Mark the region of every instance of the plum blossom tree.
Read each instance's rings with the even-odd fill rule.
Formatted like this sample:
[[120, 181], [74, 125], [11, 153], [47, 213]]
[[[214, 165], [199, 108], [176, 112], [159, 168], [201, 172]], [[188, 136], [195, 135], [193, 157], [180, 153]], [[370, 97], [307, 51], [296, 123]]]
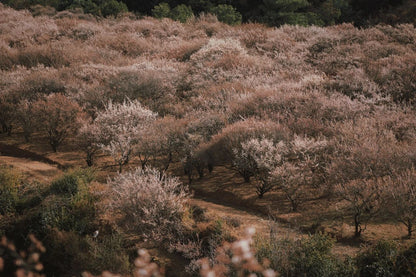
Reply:
[[416, 212], [416, 171], [413, 167], [412, 169], [405, 171], [404, 173], [394, 177], [386, 177], [385, 182], [385, 194], [388, 199], [387, 200], [388, 205], [386, 205], [390, 213], [402, 223], [406, 226], [409, 238], [411, 238], [414, 230], [415, 230]]
[[33, 102], [32, 102], [28, 100], [23, 100], [21, 101], [20, 101], [15, 112], [16, 114], [16, 119], [23, 131], [23, 134], [26, 142], [29, 142], [31, 136], [34, 131], [35, 131], [39, 124], [38, 118], [35, 115], [33, 107]]
[[380, 204], [382, 200], [382, 189], [379, 181], [374, 179], [370, 179], [368, 180], [355, 180], [345, 183], [341, 183], [336, 186], [336, 192], [341, 198], [347, 201], [350, 212], [354, 219], [355, 232], [354, 233], [355, 237], [360, 237], [362, 232], [366, 229], [366, 225], [369, 219], [376, 215], [380, 210]]
[[319, 153], [327, 147], [327, 140], [317, 140], [306, 137], [295, 136], [291, 142], [287, 146], [287, 157], [285, 157], [282, 163], [273, 170], [272, 175], [272, 179], [283, 192], [291, 205], [292, 211], [297, 211], [299, 205], [306, 192], [305, 188], [313, 183], [314, 171], [317, 165], [316, 158]]
[[104, 111], [98, 112], [97, 116], [94, 122], [98, 127], [99, 132], [98, 139], [98, 144], [101, 149], [109, 153], [119, 167], [119, 171], [122, 172], [122, 166], [127, 164], [138, 139], [143, 133], [151, 122], [156, 118], [156, 114], [142, 106], [139, 101], [133, 101], [127, 100], [120, 104], [108, 103]]
[[238, 153], [237, 158], [243, 160], [236, 163], [241, 166], [241, 168], [245, 167], [247, 171], [252, 172], [257, 181], [256, 186], [256, 191], [259, 198], [263, 198], [264, 194], [271, 190], [275, 185], [271, 178], [271, 173], [282, 161], [283, 155], [287, 150], [286, 144], [282, 141], [276, 143], [264, 137], [260, 139], [254, 138], [242, 143], [241, 144], [241, 151]]
[[37, 101], [33, 104], [33, 108], [40, 123], [40, 128], [44, 130], [48, 137], [49, 143], [55, 153], [58, 147], [66, 139], [71, 135], [77, 132], [80, 125], [79, 119], [81, 112], [79, 105], [72, 101], [62, 94], [55, 93], [57, 94], [52, 94], [43, 99]]
[[99, 140], [99, 136], [100, 132], [98, 125], [88, 122], [84, 122], [80, 129], [79, 130], [77, 138], [77, 145], [83, 150], [86, 155], [85, 160], [88, 166], [93, 166], [94, 162], [94, 158], [95, 154], [99, 151], [100, 147], [96, 144]]
[[296, 164], [289, 162], [285, 162], [280, 166], [276, 167], [272, 174], [272, 178], [275, 183], [279, 189], [281, 189], [284, 194], [289, 201], [291, 206], [292, 211], [296, 212], [303, 196], [304, 195], [305, 187], [308, 183], [312, 175], [305, 163], [300, 163]]
[[138, 138], [138, 146], [135, 153], [139, 158], [143, 169], [148, 165], [149, 161], [153, 160], [153, 164], [157, 164], [157, 167], [161, 169], [164, 173], [168, 168], [178, 155], [181, 158], [183, 151], [185, 141], [186, 121], [174, 118], [175, 117], [167, 116], [166, 117], [160, 118], [153, 122], [149, 128], [147, 128], [146, 132]]
[[114, 211], [123, 215], [128, 227], [140, 232], [144, 236], [153, 238], [158, 241], [171, 238], [174, 239], [182, 231], [182, 216], [185, 210], [185, 205], [189, 197], [187, 189], [181, 184], [177, 178], [169, 176], [155, 169], [146, 167], [144, 170], [140, 167], [133, 171], [120, 174], [108, 183], [112, 186], [111, 207]]

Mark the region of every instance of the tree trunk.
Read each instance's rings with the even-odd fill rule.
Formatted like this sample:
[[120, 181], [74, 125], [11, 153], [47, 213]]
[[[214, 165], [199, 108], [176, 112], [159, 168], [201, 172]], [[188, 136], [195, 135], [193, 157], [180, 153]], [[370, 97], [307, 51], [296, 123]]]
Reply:
[[168, 169], [173, 159], [173, 157], [171, 151], [168, 155], [168, 159], [166, 164], [164, 168], [164, 172], [166, 172]]
[[91, 153], [87, 153], [86, 160], [86, 162], [89, 168], [90, 167], [93, 165], [93, 154]]
[[213, 163], [209, 162], [208, 162], [207, 166], [209, 173], [212, 173], [213, 169], [214, 169], [214, 167]]
[[144, 170], [147, 164], [147, 159], [146, 159], [142, 161], [141, 162], [141, 166], [142, 170]]
[[293, 212], [297, 212], [298, 204], [294, 199], [289, 196], [288, 197], [288, 198], [291, 204], [292, 210]]
[[359, 214], [357, 212], [354, 216], [355, 230], [355, 237], [360, 237], [361, 233], [360, 222], [359, 218]]
[[30, 140], [30, 134], [26, 133], [24, 133], [24, 136], [25, 142], [29, 142]]
[[245, 183], [249, 183], [250, 181], [250, 175], [246, 174], [243, 175], [244, 181]]
[[53, 152], [55, 152], [56, 154], [57, 150], [57, 145], [52, 141], [50, 144], [52, 148]]
[[12, 125], [8, 125], [10, 126], [7, 126], [7, 135], [10, 136], [11, 136], [12, 132]]

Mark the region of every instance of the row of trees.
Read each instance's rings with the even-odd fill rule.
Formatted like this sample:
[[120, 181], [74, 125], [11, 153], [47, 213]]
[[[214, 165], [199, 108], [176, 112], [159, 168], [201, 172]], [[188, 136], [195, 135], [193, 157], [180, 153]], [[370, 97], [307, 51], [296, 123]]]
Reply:
[[[356, 179], [353, 174], [339, 173], [336, 164], [326, 162], [325, 155], [332, 149], [326, 140], [296, 136], [292, 139], [276, 141], [263, 137], [252, 137], [240, 143], [239, 147], [232, 148], [232, 163], [235, 170], [239, 172], [246, 182], [250, 182], [250, 178], [254, 177], [254, 184], [258, 197], [262, 198], [266, 193], [274, 189], [282, 191], [290, 203], [293, 211], [297, 211], [299, 204], [309, 196], [313, 190], [322, 187], [323, 178], [335, 183], [331, 189], [335, 196], [345, 200], [347, 204], [349, 213], [353, 216], [356, 236], [360, 236], [368, 220], [383, 210], [402, 222], [407, 228], [409, 238], [412, 234], [416, 217], [416, 172], [414, 168], [396, 173], [393, 168], [387, 168], [388, 174], [371, 164], [355, 164], [356, 160], [352, 159], [350, 169], [357, 165], [361, 171], [360, 176], [368, 176], [363, 179]], [[143, 107], [136, 101], [115, 105], [110, 102], [103, 112], [99, 112], [92, 124], [85, 125], [81, 130], [81, 141], [93, 143], [84, 149], [99, 147], [111, 155], [121, 170], [123, 165], [127, 164], [133, 152], [139, 157], [143, 170], [151, 160], [165, 159], [165, 171], [174, 158], [182, 160], [186, 172], [190, 177], [194, 168], [202, 178], [204, 169], [216, 164], [214, 154], [210, 156], [210, 148], [204, 149], [196, 146], [202, 142], [195, 137], [198, 133], [192, 133], [192, 124], [168, 128], [170, 122], [163, 119], [155, 125], [156, 115]], [[205, 132], [213, 127], [205, 122], [205, 126], [200, 126]], [[83, 138], [95, 136], [93, 140], [84, 140]], [[87, 150], [88, 158], [93, 155]], [[349, 162], [343, 161], [343, 166]]]
[[81, 124], [80, 119], [84, 116], [80, 106], [66, 97], [65, 95], [58, 93], [47, 96], [40, 97], [32, 95], [33, 99], [28, 99], [12, 93], [5, 93], [0, 96], [0, 107], [1, 111], [0, 114], [2, 130], [10, 135], [14, 126], [18, 126], [22, 129], [24, 138], [28, 142], [34, 132], [40, 132], [47, 137], [50, 145], [55, 153], [58, 148], [67, 138], [72, 136], [77, 130]]
[[[378, 1], [372, 0], [359, 1], [355, 0], [265, 0], [237, 1], [233, 2], [224, 0], [160, 0], [156, 1], [110, 0], [68, 0], [64, 1], [46, 0], [25, 1], [19, 0], [6, 0], [6, 4], [16, 8], [28, 8], [32, 5], [38, 4], [51, 6], [58, 10], [80, 8], [86, 13], [102, 16], [113, 16], [128, 10], [143, 14], [167, 17], [171, 17], [182, 22], [191, 16], [202, 13], [212, 13], [217, 15], [220, 21], [230, 24], [238, 24], [241, 20], [262, 22], [272, 26], [279, 26], [285, 24], [312, 25], [331, 25], [346, 22], [354, 22], [359, 25], [382, 22], [390, 23], [399, 23], [408, 22], [415, 23], [414, 14], [416, 6], [412, 0], [393, 1], [389, 0]], [[175, 7], [171, 12], [169, 7]]]
[[[350, 214], [353, 216], [356, 236], [360, 236], [368, 220], [381, 211], [386, 210], [407, 227], [409, 238], [412, 234], [416, 218], [416, 172], [414, 168], [398, 172], [387, 164], [373, 165], [360, 163], [366, 158], [354, 156], [350, 157], [342, 155], [342, 161], [329, 162], [324, 158], [332, 149], [326, 140], [297, 136], [289, 139], [284, 135], [267, 138], [263, 135], [250, 135], [230, 148], [230, 143], [222, 140], [221, 145], [225, 151], [218, 151], [214, 144], [210, 146], [202, 146], [223, 127], [219, 118], [190, 123], [167, 117], [157, 119], [157, 114], [143, 107], [140, 102], [127, 100], [118, 104], [109, 102], [102, 111], [98, 111], [94, 120], [81, 122], [83, 115], [79, 106], [60, 93], [31, 102], [24, 100], [19, 103], [15, 118], [21, 125], [25, 137], [28, 141], [31, 135], [37, 128], [44, 131], [53, 150], [56, 151], [60, 144], [78, 130], [78, 142], [86, 154], [87, 165], [92, 166], [94, 154], [100, 150], [109, 154], [118, 166], [120, 173], [133, 156], [139, 158], [142, 170], [150, 163], [158, 165], [164, 173], [173, 161], [182, 161], [185, 171], [191, 182], [194, 169], [202, 179], [205, 169], [212, 171], [214, 164], [221, 162], [216, 153], [224, 153], [228, 147], [233, 167], [243, 178], [245, 182], [250, 182], [251, 178], [259, 199], [274, 189], [281, 190], [289, 202], [293, 211], [297, 211], [300, 203], [311, 196], [311, 191], [318, 189], [322, 190], [324, 179], [334, 187], [329, 188], [334, 195], [346, 201]], [[344, 166], [349, 163], [348, 172], [339, 168], [337, 164]], [[11, 125], [6, 125], [5, 131], [11, 131]], [[223, 135], [217, 134], [214, 141]], [[342, 146], [337, 149], [342, 152]], [[382, 156], [376, 159], [382, 161]]]

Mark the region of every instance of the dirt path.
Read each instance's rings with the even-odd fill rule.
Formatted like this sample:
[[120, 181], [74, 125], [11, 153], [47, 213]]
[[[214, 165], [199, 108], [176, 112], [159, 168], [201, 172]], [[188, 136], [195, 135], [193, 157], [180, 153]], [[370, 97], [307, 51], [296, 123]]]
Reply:
[[12, 166], [22, 173], [30, 180], [34, 180], [44, 182], [48, 182], [60, 175], [62, 172], [57, 166], [38, 161], [35, 161], [30, 159], [5, 156], [0, 156], [0, 166], [1, 164]]
[[28, 150], [22, 149], [12, 145], [5, 144], [0, 142], [0, 155], [3, 156], [13, 157], [18, 158], [22, 158], [40, 162], [43, 163], [51, 165], [55, 165], [57, 168], [61, 169], [65, 169], [65, 167], [59, 163], [48, 158]]

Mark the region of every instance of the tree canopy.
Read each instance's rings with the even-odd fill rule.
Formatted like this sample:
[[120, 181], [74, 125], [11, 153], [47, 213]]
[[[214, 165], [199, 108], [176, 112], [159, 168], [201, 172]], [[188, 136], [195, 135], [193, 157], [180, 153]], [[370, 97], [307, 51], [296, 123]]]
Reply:
[[[215, 13], [219, 20], [228, 24], [237, 24], [241, 22], [258, 22], [273, 26], [278, 26], [286, 24], [327, 26], [347, 22], [352, 22], [356, 25], [363, 26], [381, 23], [395, 24], [404, 23], [416, 23], [415, 15], [416, 11], [416, 5], [413, 0], [232, 0], [132, 0], [66, 0], [62, 1], [50, 0], [1, 0], [6, 4], [18, 9], [28, 8], [37, 4], [55, 7], [57, 11], [68, 9], [80, 9], [87, 13], [99, 16], [115, 16], [128, 10], [143, 15], [156, 15], [160, 17], [169, 17], [183, 22], [193, 15], [197, 16], [201, 13]], [[170, 7], [168, 14], [164, 13], [160, 14], [160, 8]]]

